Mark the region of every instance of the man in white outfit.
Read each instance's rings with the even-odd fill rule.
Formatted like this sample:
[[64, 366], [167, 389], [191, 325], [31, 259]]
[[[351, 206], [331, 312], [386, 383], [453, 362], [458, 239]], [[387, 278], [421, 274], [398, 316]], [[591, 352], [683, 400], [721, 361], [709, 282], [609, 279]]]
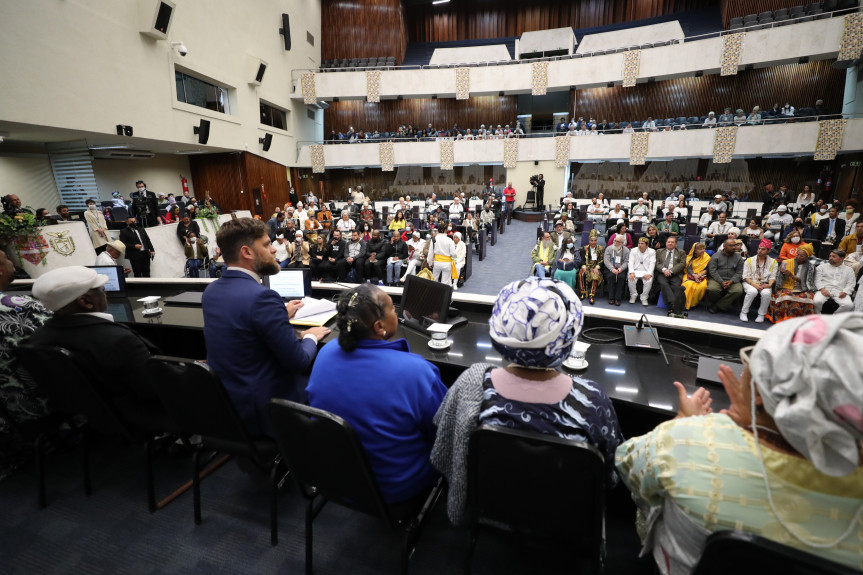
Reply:
[[455, 246], [455, 250], [456, 254], [454, 258], [454, 262], [456, 267], [456, 276], [452, 278], [452, 285], [454, 291], [458, 289], [457, 285], [460, 274], [465, 265], [466, 257], [466, 245], [462, 240], [462, 236], [460, 232], [456, 232], [453, 236], [453, 242]]
[[855, 283], [854, 271], [843, 263], [846, 253], [842, 250], [837, 249], [830, 252], [829, 261], [821, 264], [816, 268], [815, 285], [818, 291], [814, 294], [813, 303], [817, 313], [821, 313], [822, 307], [829, 299], [833, 299], [839, 306], [836, 313], [852, 311], [854, 305], [851, 299]]
[[750, 308], [756, 296], [760, 294], [761, 296], [756, 323], [763, 323], [772, 295], [772, 289], [776, 279], [776, 274], [778, 265], [774, 259], [769, 257], [768, 254], [773, 245], [769, 239], [764, 239], [760, 242], [756, 255], [747, 259], [744, 263], [742, 279], [743, 279], [744, 300], [741, 312], [739, 317], [741, 321], [747, 322]]
[[641, 302], [643, 306], [648, 306], [648, 297], [650, 293], [653, 282], [655, 265], [655, 250], [648, 247], [649, 241], [647, 237], [640, 237], [638, 244], [638, 248], [630, 251], [629, 258], [629, 275], [628, 282], [630, 294], [630, 304], [635, 303], [638, 296], [637, 291], [637, 282], [640, 278], [643, 282], [643, 288], [641, 296]]
[[434, 280], [443, 283], [451, 283], [452, 279], [452, 270], [456, 254], [456, 249], [454, 243], [450, 238], [446, 236], [446, 224], [441, 224], [438, 228], [438, 233], [434, 242], [433, 258], [431, 257], [429, 263], [432, 267]]

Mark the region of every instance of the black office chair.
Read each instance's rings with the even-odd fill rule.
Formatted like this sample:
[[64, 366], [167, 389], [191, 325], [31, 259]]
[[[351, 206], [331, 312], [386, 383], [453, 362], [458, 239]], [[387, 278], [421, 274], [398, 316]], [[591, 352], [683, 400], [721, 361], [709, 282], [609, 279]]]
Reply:
[[467, 517], [469, 529], [469, 539], [464, 568], [465, 573], [470, 573], [473, 554], [480, 525], [492, 526], [565, 546], [566, 552], [584, 559], [596, 570], [602, 570], [605, 553], [604, 527], [606, 470], [603, 457], [596, 448], [584, 443], [536, 433], [485, 425], [471, 433], [468, 454], [468, 476]]
[[738, 531], [723, 530], [714, 533], [708, 537], [706, 547], [691, 575], [723, 575], [740, 571], [743, 565], [746, 572], [757, 573], [777, 572], [786, 575], [860, 575], [861, 571], [773, 541], [754, 534]]
[[[88, 436], [92, 430], [109, 435], [119, 435], [131, 441], [144, 441], [148, 507], [152, 511], [156, 510], [155, 493], [152, 466], [154, 438], [159, 433], [168, 431], [166, 422], [154, 422], [153, 426], [137, 420], [134, 424], [93, 384], [98, 376], [81, 370], [68, 350], [58, 347], [21, 344], [16, 348], [16, 354], [20, 362], [34, 379], [54, 411], [70, 416], [84, 415], [88, 424], [74, 427], [81, 432], [81, 441], [84, 487], [87, 497], [93, 492], [89, 464]], [[40, 508], [46, 506], [44, 467], [39, 464], [38, 499]], [[44, 454], [38, 452], [43, 446], [37, 444], [37, 462], [41, 462]]]
[[127, 208], [121, 207], [113, 207], [111, 210], [112, 221], [117, 222], [124, 222], [128, 219], [129, 215]]
[[401, 555], [401, 573], [407, 574], [409, 560], [426, 518], [440, 495], [443, 485], [442, 479], [424, 493], [410, 501], [389, 506], [384, 502], [358, 436], [351, 426], [341, 418], [328, 412], [281, 399], [272, 399], [268, 409], [271, 424], [282, 456], [291, 470], [301, 493], [307, 501], [305, 521], [306, 573], [310, 575], [313, 571], [313, 521], [328, 501], [384, 520], [392, 529], [404, 531], [404, 543]]
[[201, 524], [200, 493], [201, 468], [200, 455], [205, 450], [213, 452], [204, 464], [208, 465], [219, 453], [247, 458], [263, 471], [269, 473], [272, 487], [270, 513], [271, 543], [277, 545], [277, 505], [278, 487], [283, 478], [279, 477], [280, 461], [275, 441], [266, 437], [252, 438], [247, 434], [225, 389], [220, 380], [206, 364], [195, 360], [163, 356], [155, 356], [148, 360], [147, 367], [157, 394], [181, 432], [190, 435], [200, 435], [202, 448], [193, 452], [193, 470], [192, 479], [194, 518], [196, 524]]

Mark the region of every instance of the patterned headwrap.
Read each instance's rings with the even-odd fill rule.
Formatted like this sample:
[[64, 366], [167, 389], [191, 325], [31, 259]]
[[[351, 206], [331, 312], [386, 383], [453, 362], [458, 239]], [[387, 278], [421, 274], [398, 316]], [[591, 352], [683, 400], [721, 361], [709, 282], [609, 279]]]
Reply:
[[592, 229], [589, 233], [589, 239], [597, 239], [598, 237], [598, 232], [596, 229]]
[[112, 192], [112, 197], [115, 198], [119, 198], [120, 194], [119, 195], [119, 191], [116, 191]]
[[768, 250], [772, 249], [773, 245], [771, 241], [767, 239], [762, 239], [758, 247], [761, 248], [767, 248]]
[[544, 278], [531, 277], [526, 279], [510, 283], [501, 290], [495, 303], [489, 323], [492, 342], [495, 349], [507, 359], [522, 367], [551, 368], [558, 366], [567, 358], [583, 324], [583, 313], [580, 301], [569, 285], [562, 281]]
[[797, 251], [805, 253], [806, 255], [810, 257], [814, 255], [814, 247], [810, 244], [806, 244], [801, 246], [800, 246]]
[[763, 401], [765, 410], [772, 416], [783, 437], [821, 472], [831, 476], [843, 476], [854, 472], [860, 464], [857, 442], [863, 441], [863, 388], [860, 384], [860, 375], [863, 371], [863, 313], [854, 312], [827, 316], [813, 315], [785, 321], [770, 328], [755, 347], [750, 358], [750, 371]]

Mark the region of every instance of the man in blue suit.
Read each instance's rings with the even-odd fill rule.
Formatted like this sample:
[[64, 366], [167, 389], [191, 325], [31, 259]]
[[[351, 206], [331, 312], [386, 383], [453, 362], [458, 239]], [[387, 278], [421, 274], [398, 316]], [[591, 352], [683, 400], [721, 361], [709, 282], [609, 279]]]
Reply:
[[221, 277], [206, 289], [203, 296], [204, 330], [208, 364], [220, 378], [248, 432], [253, 436], [271, 435], [265, 409], [270, 399], [276, 397], [306, 404], [307, 377], [317, 352], [317, 342], [331, 331], [325, 327], [314, 327], [297, 336], [289, 320], [303, 304], [298, 301], [284, 304], [278, 293], [261, 284], [262, 276], [278, 274], [280, 267], [274, 256], [275, 250], [268, 237], [268, 228], [264, 222], [248, 218], [240, 218], [223, 224], [217, 235], [217, 242], [227, 266]]

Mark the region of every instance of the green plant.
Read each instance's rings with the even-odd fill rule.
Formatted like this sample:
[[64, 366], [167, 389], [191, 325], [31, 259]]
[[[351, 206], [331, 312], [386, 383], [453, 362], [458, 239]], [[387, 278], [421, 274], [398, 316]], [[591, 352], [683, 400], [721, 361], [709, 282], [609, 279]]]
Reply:
[[34, 213], [29, 208], [25, 211], [13, 214], [3, 213], [0, 217], [0, 244], [5, 247], [10, 244], [14, 246], [19, 262], [22, 261], [21, 247], [35, 249], [38, 253], [38, 257], [34, 254], [26, 259], [36, 264], [46, 265], [45, 242], [40, 233], [40, 223], [36, 219]]

